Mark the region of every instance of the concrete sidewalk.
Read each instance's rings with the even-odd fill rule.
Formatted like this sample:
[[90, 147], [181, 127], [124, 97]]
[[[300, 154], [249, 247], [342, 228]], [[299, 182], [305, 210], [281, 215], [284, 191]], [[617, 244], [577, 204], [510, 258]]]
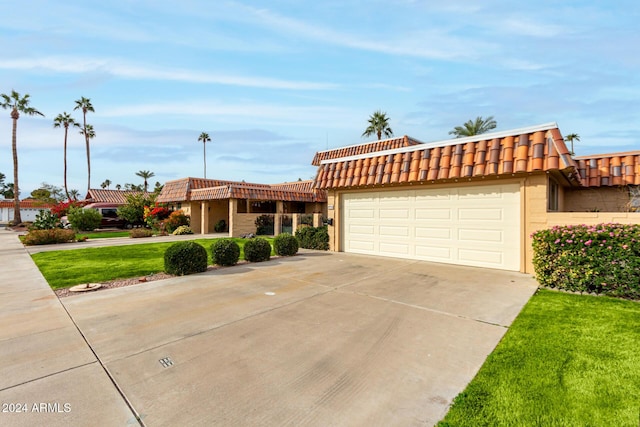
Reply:
[[4, 426], [23, 426], [140, 425], [135, 416], [59, 300], [44, 279], [13, 231], [0, 230], [0, 328], [0, 424]]

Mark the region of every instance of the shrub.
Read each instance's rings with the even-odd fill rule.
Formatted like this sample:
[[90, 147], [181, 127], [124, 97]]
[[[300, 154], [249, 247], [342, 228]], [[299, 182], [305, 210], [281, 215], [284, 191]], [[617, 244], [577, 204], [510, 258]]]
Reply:
[[172, 244], [165, 252], [164, 257], [164, 268], [167, 273], [182, 276], [206, 271], [208, 263], [208, 257], [205, 248], [201, 245], [195, 242], [180, 242]]
[[58, 228], [63, 228], [59, 218], [49, 210], [40, 210], [36, 217], [34, 221], [29, 228], [31, 230], [44, 230]]
[[133, 238], [139, 238], [152, 237], [153, 235], [154, 234], [152, 230], [144, 228], [138, 228], [130, 231], [130, 237]]
[[[170, 213], [168, 217], [164, 222], [164, 225], [167, 232], [172, 233], [178, 228], [182, 226], [190, 226], [190, 217], [185, 214], [182, 210], [178, 210]], [[184, 234], [193, 234], [192, 233], [181, 233]]]
[[188, 226], [186, 225], [182, 225], [178, 227], [171, 233], [174, 235], [189, 235], [194, 234], [193, 230]]
[[24, 237], [23, 242], [26, 245], [39, 245], [72, 242], [75, 238], [75, 231], [70, 230], [55, 228], [54, 229], [38, 230], [32, 230]]
[[329, 237], [326, 225], [321, 227], [301, 227], [296, 231], [295, 236], [301, 248], [321, 250], [329, 250]]
[[304, 225], [312, 226], [313, 224], [313, 214], [303, 214], [301, 215], [300, 216], [300, 223]]
[[286, 256], [290, 256], [295, 255], [298, 251], [298, 242], [295, 237], [288, 233], [283, 233], [274, 238], [274, 250], [277, 255]]
[[255, 221], [256, 229], [256, 235], [272, 235], [274, 231], [274, 216], [265, 214], [266, 215], [261, 215], [257, 217]]
[[212, 258], [214, 263], [221, 266], [229, 266], [237, 264], [240, 256], [240, 247], [233, 239], [218, 239], [211, 246]]
[[147, 206], [153, 205], [155, 202], [156, 195], [152, 194], [146, 194], [141, 192], [136, 194], [129, 194], [125, 196], [127, 202], [125, 205], [118, 207], [117, 212], [118, 217], [122, 218], [135, 225], [144, 224], [144, 207]]
[[596, 225], [557, 226], [550, 229], [537, 231], [532, 235], [534, 255], [533, 262], [537, 280], [541, 285], [564, 290], [595, 293], [627, 298], [640, 299], [640, 225], [600, 224]]
[[83, 231], [92, 231], [100, 226], [102, 218], [101, 213], [94, 209], [86, 209], [75, 207], [70, 207], [67, 217], [73, 229]]
[[227, 227], [226, 222], [224, 219], [220, 219], [214, 226], [214, 231], [217, 232], [223, 232], [227, 231]]
[[51, 212], [59, 218], [61, 218], [66, 215], [71, 207], [82, 207], [87, 203], [83, 201], [77, 201], [73, 201], [61, 202], [57, 204], [51, 208]]
[[270, 259], [271, 251], [271, 246], [267, 240], [263, 238], [257, 237], [258, 238], [251, 239], [246, 242], [244, 246], [244, 257], [246, 261], [253, 262], [260, 262], [265, 261]]

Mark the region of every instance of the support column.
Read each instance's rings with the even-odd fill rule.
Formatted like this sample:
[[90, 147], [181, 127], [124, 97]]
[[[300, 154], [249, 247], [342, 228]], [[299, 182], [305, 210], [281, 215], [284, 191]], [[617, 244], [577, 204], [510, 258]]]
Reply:
[[209, 203], [207, 202], [201, 202], [201, 234], [208, 234], [209, 230]]

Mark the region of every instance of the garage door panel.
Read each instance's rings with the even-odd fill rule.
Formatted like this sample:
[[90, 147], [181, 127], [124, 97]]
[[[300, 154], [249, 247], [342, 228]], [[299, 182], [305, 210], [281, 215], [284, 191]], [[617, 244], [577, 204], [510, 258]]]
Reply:
[[415, 254], [420, 257], [427, 260], [431, 260], [446, 261], [452, 259], [452, 249], [448, 247], [420, 245], [416, 245], [415, 250]]
[[394, 256], [403, 255], [405, 256], [409, 254], [409, 244], [403, 244], [388, 242], [380, 242], [379, 247], [379, 251], [381, 255], [385, 255]]
[[354, 208], [349, 211], [349, 217], [355, 219], [361, 219], [374, 218], [375, 212], [373, 209], [360, 209]]
[[487, 208], [483, 209], [467, 208], [460, 208], [458, 211], [458, 219], [465, 221], [502, 221], [504, 218], [504, 213], [503, 209], [499, 208], [492, 208], [494, 209]]
[[436, 220], [436, 219], [440, 220], [444, 219], [448, 220], [451, 219], [451, 212], [450, 208], [446, 208], [432, 209], [422, 208], [424, 209], [416, 209], [415, 214], [415, 218], [420, 220], [424, 219], [425, 220]]
[[451, 239], [451, 231], [452, 231], [450, 227], [415, 227], [415, 236], [418, 238], [441, 239]]
[[504, 234], [502, 230], [489, 230], [467, 229], [458, 229], [458, 240], [462, 242], [476, 242], [484, 245], [487, 242], [500, 243], [504, 242]]
[[520, 183], [488, 185], [473, 187], [381, 191], [366, 193], [343, 194], [343, 246], [346, 251], [353, 252], [513, 270], [520, 270]]
[[409, 226], [379, 226], [379, 235], [382, 237], [386, 236], [394, 238], [399, 236], [404, 237], [409, 237]]
[[381, 207], [379, 211], [379, 217], [382, 219], [403, 219], [405, 220], [409, 218], [409, 209], [395, 209], [383, 208]]

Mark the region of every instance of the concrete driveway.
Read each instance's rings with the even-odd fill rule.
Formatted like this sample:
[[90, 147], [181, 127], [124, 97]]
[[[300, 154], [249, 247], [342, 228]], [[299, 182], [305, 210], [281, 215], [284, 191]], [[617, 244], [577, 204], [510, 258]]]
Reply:
[[150, 426], [197, 425], [432, 425], [444, 416], [453, 398], [469, 383], [538, 285], [531, 277], [517, 273], [339, 253], [307, 252], [292, 257], [222, 269], [217, 271], [66, 298], [61, 301], [98, 358], [143, 423]]

